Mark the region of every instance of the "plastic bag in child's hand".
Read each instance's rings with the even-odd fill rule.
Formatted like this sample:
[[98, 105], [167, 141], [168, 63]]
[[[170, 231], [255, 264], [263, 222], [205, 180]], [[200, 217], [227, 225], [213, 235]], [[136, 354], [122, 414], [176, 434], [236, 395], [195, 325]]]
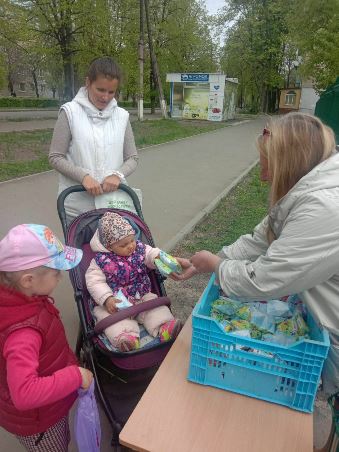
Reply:
[[74, 432], [79, 452], [100, 452], [101, 432], [100, 422], [98, 410], [94, 393], [94, 382], [93, 380], [90, 386], [87, 390], [80, 388], [78, 391], [79, 397], [74, 420]]

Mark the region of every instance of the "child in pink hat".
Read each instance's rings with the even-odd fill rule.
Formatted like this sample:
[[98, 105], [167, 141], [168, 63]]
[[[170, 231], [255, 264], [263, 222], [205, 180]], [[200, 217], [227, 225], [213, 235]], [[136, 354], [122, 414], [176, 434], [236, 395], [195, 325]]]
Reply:
[[68, 270], [78, 265], [82, 257], [82, 250], [64, 246], [47, 226], [32, 224], [23, 224], [12, 228], [0, 242], [0, 425], [18, 438], [21, 444], [29, 451], [67, 452], [70, 438], [68, 420], [68, 413], [76, 398], [78, 388], [88, 388], [93, 378], [91, 371], [78, 366], [76, 358], [69, 346], [59, 314], [50, 295], [59, 282], [62, 270]]
[[[99, 221], [98, 229], [94, 235], [90, 243], [92, 250], [96, 252], [95, 258], [91, 262], [86, 274], [87, 289], [97, 305], [93, 310], [97, 321], [101, 320], [118, 310], [117, 304], [122, 300], [117, 298], [119, 292], [123, 294], [130, 303], [134, 304], [150, 300], [157, 297], [151, 290], [151, 283], [147, 272], [147, 268], [155, 269], [154, 260], [159, 257], [160, 249], [151, 247], [135, 239], [135, 231], [129, 222], [117, 213], [106, 212]], [[148, 333], [154, 337], [159, 336], [160, 341], [164, 342], [176, 337], [181, 328], [181, 320], [175, 319], [167, 306], [161, 306], [141, 313], [135, 319], [128, 318], [118, 322], [105, 329], [106, 335], [115, 348], [124, 353], [139, 348], [140, 329], [138, 324], [143, 324]], [[180, 259], [180, 263], [184, 263], [185, 259]]]

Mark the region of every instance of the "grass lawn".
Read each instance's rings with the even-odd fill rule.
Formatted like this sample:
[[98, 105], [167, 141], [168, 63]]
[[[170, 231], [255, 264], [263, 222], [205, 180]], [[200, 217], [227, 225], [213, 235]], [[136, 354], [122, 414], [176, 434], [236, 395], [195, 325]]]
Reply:
[[[0, 181], [8, 180], [14, 178], [45, 171], [51, 169], [48, 162], [48, 155], [49, 147], [53, 131], [51, 130], [40, 130], [36, 131], [0, 133]], [[138, 149], [151, 145], [158, 144], [198, 134], [215, 130], [230, 125], [230, 122], [216, 123], [204, 121], [188, 121], [166, 120], [161, 119], [159, 120], [147, 120], [141, 123], [137, 122], [132, 122], [136, 144]]]
[[218, 252], [223, 246], [233, 243], [240, 235], [251, 232], [256, 225], [260, 222], [267, 213], [268, 199], [268, 192], [269, 188], [267, 184], [261, 182], [259, 178], [259, 168], [257, 165], [237, 186], [233, 188], [227, 196], [221, 200], [214, 210], [205, 217], [175, 248], [171, 254], [189, 256], [198, 251], [204, 249], [208, 250], [214, 253]]
[[[259, 170], [256, 166], [237, 186], [232, 189], [226, 197], [222, 199], [212, 212], [205, 216], [196, 226], [193, 231], [188, 234], [170, 251], [172, 255], [190, 258], [195, 252], [205, 249], [217, 254], [223, 246], [233, 243], [242, 234], [251, 233], [253, 229], [263, 218], [267, 212], [269, 186], [266, 184], [262, 184], [259, 179]], [[168, 278], [165, 283], [167, 294], [171, 300], [175, 315], [184, 321], [189, 317], [193, 308], [199, 299], [209, 280], [211, 274], [199, 274], [189, 280], [178, 283]]]
[[152, 121], [134, 122], [131, 124], [134, 132], [136, 144], [139, 149], [148, 146], [158, 144], [207, 132], [219, 129], [227, 126], [231, 124], [231, 122], [222, 122], [222, 123], [203, 121], [177, 120], [169, 120], [161, 119]]

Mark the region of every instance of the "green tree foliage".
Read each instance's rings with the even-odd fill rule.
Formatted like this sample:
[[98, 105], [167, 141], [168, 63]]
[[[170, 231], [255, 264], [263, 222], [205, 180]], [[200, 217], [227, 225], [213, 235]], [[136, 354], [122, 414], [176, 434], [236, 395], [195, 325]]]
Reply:
[[8, 0], [0, 0], [0, 46], [2, 50], [7, 76], [8, 90], [12, 92], [14, 83], [19, 72], [27, 74], [30, 78], [35, 88], [36, 96], [39, 97], [38, 82], [38, 70], [41, 66], [45, 58], [45, 51], [42, 47], [38, 35], [32, 32], [28, 26], [26, 11], [19, 2], [15, 2]]
[[289, 23], [291, 35], [297, 45], [302, 58], [302, 64], [301, 68], [304, 75], [312, 78], [318, 91], [325, 89], [328, 85], [334, 82], [339, 73], [339, 0], [305, 0], [301, 2], [294, 2], [294, 7], [290, 11]]
[[[0, 0], [0, 40], [2, 35], [10, 48], [22, 46], [25, 52], [31, 59], [32, 70], [36, 71], [37, 65], [48, 71], [47, 81], [53, 90], [59, 91], [60, 82], [64, 85], [62, 97], [67, 100], [72, 97], [77, 89], [83, 82], [88, 65], [92, 59], [99, 56], [108, 55], [117, 59], [124, 71], [123, 93], [133, 98], [136, 98], [138, 83], [138, 58], [137, 54], [139, 34], [139, 0]], [[166, 87], [165, 76], [167, 72], [188, 71], [215, 71], [217, 58], [211, 36], [210, 20], [207, 14], [203, 0], [149, 0], [150, 18], [153, 36], [153, 42], [164, 88]], [[147, 33], [145, 28], [145, 74], [151, 74], [151, 69]], [[145, 99], [149, 97], [154, 87], [149, 85], [149, 77], [145, 77]], [[10, 26], [7, 18], [1, 22], [1, 10], [19, 20], [12, 20]]]
[[[211, 20], [208, 16], [204, 3], [200, 0], [153, 0], [149, 2], [150, 4], [150, 12], [155, 49], [157, 54], [162, 80], [165, 81], [165, 74], [171, 72], [215, 72], [217, 69], [217, 60], [216, 47], [212, 39], [211, 24]], [[164, 83], [165, 92], [170, 88]]]
[[273, 111], [276, 104], [279, 87], [283, 85], [284, 57], [285, 45], [287, 38], [287, 27], [286, 20], [289, 2], [281, 0], [229, 0], [223, 14], [219, 19], [220, 24], [229, 24], [225, 45], [222, 52], [221, 65], [228, 77], [238, 77], [240, 84], [240, 97], [243, 105], [249, 106], [252, 111]]
[[83, 6], [87, 2], [87, 8], [90, 9], [90, 14], [82, 15], [81, 22], [84, 32], [78, 37], [78, 51], [75, 57], [75, 61], [78, 69], [78, 82], [82, 83], [89, 64], [94, 58], [104, 55], [114, 57], [123, 68], [123, 82], [124, 90], [130, 95], [134, 96], [136, 92], [138, 83], [137, 82], [138, 67], [137, 54], [137, 45], [139, 37], [139, 2], [135, 0], [98, 0], [94, 3], [92, 0], [84, 0]]

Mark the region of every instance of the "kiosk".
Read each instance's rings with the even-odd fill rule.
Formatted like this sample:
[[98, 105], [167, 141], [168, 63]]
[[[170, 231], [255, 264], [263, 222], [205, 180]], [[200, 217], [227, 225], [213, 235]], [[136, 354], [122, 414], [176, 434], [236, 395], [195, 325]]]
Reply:
[[235, 116], [238, 80], [233, 78], [227, 78], [225, 75], [216, 73], [168, 73], [166, 79], [170, 84], [170, 113], [172, 118], [193, 119], [216, 121], [220, 121], [234, 118]]

